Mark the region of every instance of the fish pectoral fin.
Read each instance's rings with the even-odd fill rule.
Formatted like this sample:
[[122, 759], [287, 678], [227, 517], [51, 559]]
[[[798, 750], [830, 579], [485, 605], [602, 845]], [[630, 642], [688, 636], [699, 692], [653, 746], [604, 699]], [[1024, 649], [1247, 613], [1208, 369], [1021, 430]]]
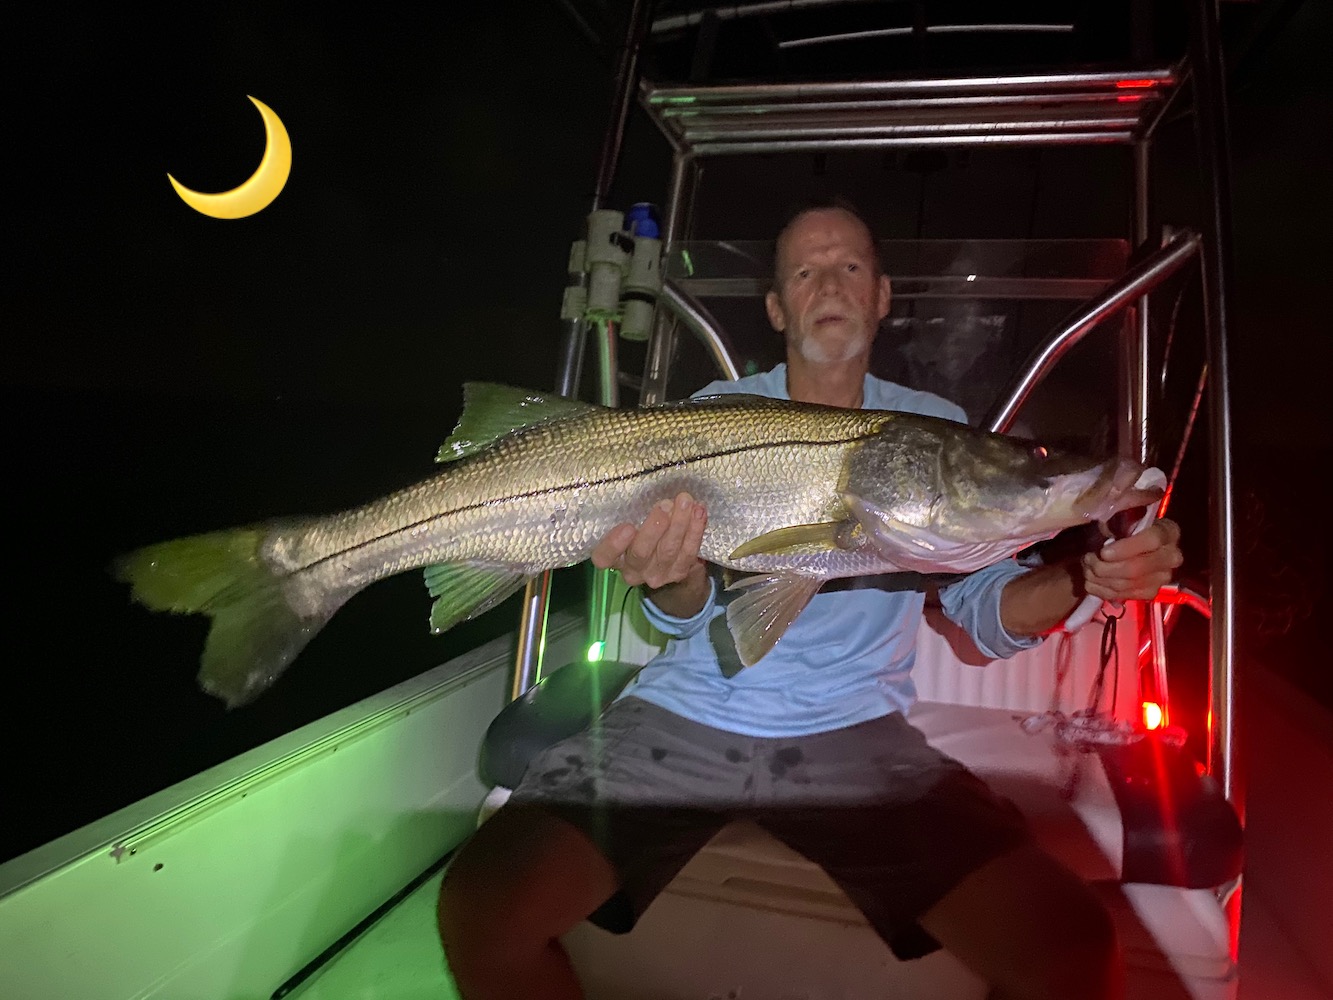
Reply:
[[527, 574], [506, 565], [453, 563], [432, 565], [426, 568], [424, 574], [428, 592], [435, 598], [430, 615], [430, 626], [433, 633], [440, 634], [461, 622], [478, 616], [496, 606], [514, 593], [525, 581]]
[[772, 555], [802, 550], [814, 554], [838, 550], [852, 550], [864, 544], [865, 536], [856, 520], [845, 520], [786, 526], [770, 531], [745, 541], [731, 553], [729, 558], [735, 560], [754, 555]]
[[825, 580], [819, 577], [761, 574], [742, 578], [728, 587], [728, 591], [744, 591], [728, 604], [726, 613], [727, 623], [743, 666], [750, 667], [768, 653], [803, 610]]
[[464, 384], [464, 407], [456, 428], [437, 453], [436, 462], [452, 461], [479, 452], [502, 437], [520, 429], [565, 419], [600, 409], [596, 405], [553, 395], [545, 395], [528, 390], [490, 383], [471, 382]]

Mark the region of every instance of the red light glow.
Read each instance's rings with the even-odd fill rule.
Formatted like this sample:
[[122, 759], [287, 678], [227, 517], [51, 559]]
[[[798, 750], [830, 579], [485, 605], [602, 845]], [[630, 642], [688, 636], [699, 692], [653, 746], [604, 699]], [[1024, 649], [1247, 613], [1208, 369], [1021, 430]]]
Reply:
[[1150, 731], [1158, 729], [1164, 724], [1164, 714], [1160, 705], [1151, 701], [1145, 701], [1142, 705], [1142, 717], [1145, 728]]
[[1158, 86], [1158, 81], [1153, 79], [1129, 79], [1127, 80], [1119, 80], [1114, 84], [1118, 88], [1148, 88]]
[[1243, 882], [1238, 882], [1236, 886], [1225, 903], [1225, 912], [1229, 927], [1229, 941], [1231, 958], [1234, 963], [1239, 961], [1239, 941], [1242, 907]]

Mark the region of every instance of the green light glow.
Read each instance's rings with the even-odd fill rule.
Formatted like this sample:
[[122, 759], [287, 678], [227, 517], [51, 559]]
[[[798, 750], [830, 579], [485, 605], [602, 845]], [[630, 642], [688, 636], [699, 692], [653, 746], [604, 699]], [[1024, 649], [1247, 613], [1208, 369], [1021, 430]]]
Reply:
[[594, 642], [589, 646], [586, 654], [588, 662], [599, 662], [602, 658], [604, 654], [605, 642], [600, 640]]
[[688, 250], [682, 250], [681, 253], [682, 260], [687, 272], [687, 276], [692, 276], [695, 274], [691, 256]]

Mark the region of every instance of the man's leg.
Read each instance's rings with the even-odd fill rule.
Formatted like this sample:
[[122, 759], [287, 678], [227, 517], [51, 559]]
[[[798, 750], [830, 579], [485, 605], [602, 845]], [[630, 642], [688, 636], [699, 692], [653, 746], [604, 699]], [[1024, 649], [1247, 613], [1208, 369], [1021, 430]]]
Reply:
[[933, 746], [899, 714], [801, 740], [798, 754], [778, 739], [760, 751], [777, 763], [784, 757], [801, 759], [793, 766], [764, 768], [776, 775], [770, 794], [777, 808], [758, 818], [761, 825], [823, 868], [844, 890], [899, 957], [910, 960], [943, 945], [994, 987], [996, 1000], [1106, 1000], [1120, 996], [1122, 973], [1113, 924], [1087, 885], [1038, 849], [1018, 809]]
[[573, 825], [534, 806], [506, 805], [478, 829], [449, 865], [442, 883], [438, 909], [439, 929], [449, 967], [464, 1000], [512, 1000], [519, 997], [535, 1000], [576, 1000], [584, 995], [559, 938], [610, 897], [617, 887], [617, 875], [591, 840]]
[[946, 949], [993, 986], [992, 1000], [1115, 1000], [1123, 995], [1123, 965], [1114, 927], [1109, 914], [1085, 884], [1034, 845], [1028, 844], [991, 860], [963, 880], [921, 917], [918, 923]]

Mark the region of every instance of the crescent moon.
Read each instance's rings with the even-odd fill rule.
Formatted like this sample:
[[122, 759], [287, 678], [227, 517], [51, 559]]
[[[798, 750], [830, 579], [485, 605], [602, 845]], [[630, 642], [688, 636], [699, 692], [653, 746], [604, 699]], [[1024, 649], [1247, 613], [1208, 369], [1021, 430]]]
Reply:
[[292, 148], [287, 130], [276, 114], [264, 103], [250, 96], [262, 116], [266, 134], [265, 152], [258, 167], [250, 178], [232, 190], [212, 194], [196, 192], [184, 186], [168, 173], [168, 178], [177, 193], [186, 204], [202, 214], [219, 219], [237, 219], [255, 214], [270, 204], [281, 192], [289, 177], [292, 161]]

